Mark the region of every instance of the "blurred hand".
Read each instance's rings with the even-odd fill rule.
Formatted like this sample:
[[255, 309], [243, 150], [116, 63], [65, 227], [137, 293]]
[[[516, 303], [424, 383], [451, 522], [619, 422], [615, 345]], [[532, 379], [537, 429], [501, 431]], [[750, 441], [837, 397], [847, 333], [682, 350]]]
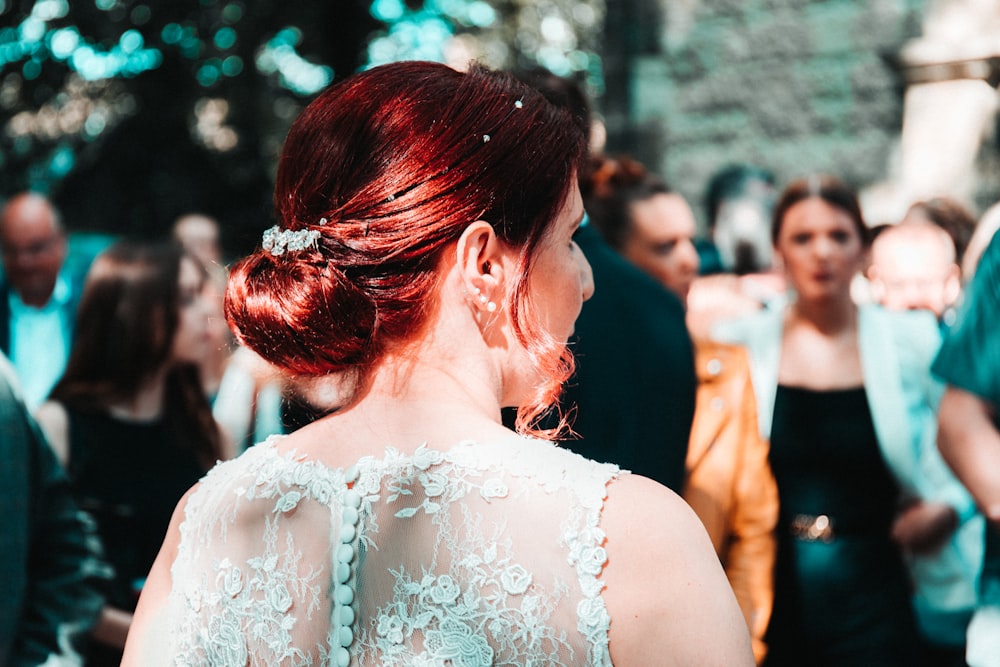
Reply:
[[919, 500], [905, 507], [898, 515], [892, 526], [891, 535], [893, 539], [909, 552], [920, 555], [933, 552], [944, 544], [958, 526], [958, 515], [949, 504], [938, 502], [927, 502]]

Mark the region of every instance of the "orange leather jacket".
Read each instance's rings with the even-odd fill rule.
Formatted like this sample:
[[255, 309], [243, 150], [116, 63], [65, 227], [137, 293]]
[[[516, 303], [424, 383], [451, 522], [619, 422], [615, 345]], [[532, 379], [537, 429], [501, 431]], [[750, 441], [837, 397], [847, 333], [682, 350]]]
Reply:
[[777, 487], [768, 463], [768, 444], [760, 435], [755, 397], [750, 376], [749, 360], [744, 347], [697, 339], [695, 355], [698, 384], [695, 414], [687, 459], [687, 480], [683, 496], [704, 524], [723, 565], [749, 627], [756, 659], [759, 665], [767, 653], [763, 638], [770, 618], [773, 600], [773, 573], [776, 545], [774, 530], [778, 514]]

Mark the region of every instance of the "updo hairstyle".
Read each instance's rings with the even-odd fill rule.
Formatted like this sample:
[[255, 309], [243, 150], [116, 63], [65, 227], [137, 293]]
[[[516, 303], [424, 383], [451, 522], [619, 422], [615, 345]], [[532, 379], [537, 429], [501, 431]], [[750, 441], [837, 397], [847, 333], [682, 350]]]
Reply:
[[581, 192], [590, 222], [598, 229], [604, 239], [612, 248], [621, 251], [632, 234], [632, 204], [650, 199], [659, 194], [671, 194], [672, 190], [665, 182], [650, 172], [644, 165], [628, 156], [611, 157], [600, 155], [590, 157], [581, 173]]
[[829, 175], [811, 175], [794, 180], [786, 186], [778, 200], [773, 213], [771, 229], [772, 244], [777, 245], [785, 215], [792, 206], [807, 199], [818, 198], [848, 215], [857, 230], [863, 246], [869, 247], [871, 239], [871, 234], [864, 220], [858, 198], [854, 189], [836, 177]]
[[515, 334], [549, 382], [517, 416], [520, 429], [554, 403], [561, 383], [572, 372], [572, 361], [563, 344], [542, 331], [530, 302], [526, 281], [535, 248], [561, 209], [585, 150], [585, 139], [570, 115], [509, 75], [474, 65], [467, 73], [429, 62], [400, 62], [358, 73], [327, 89], [306, 108], [290, 129], [279, 164], [274, 201], [281, 230], [315, 230], [319, 239], [305, 248], [276, 254], [262, 248], [233, 267], [226, 295], [226, 316], [239, 341], [293, 376], [315, 377], [336, 374], [348, 379], [349, 394], [360, 391], [380, 359], [421, 335], [437, 305], [435, 297], [442, 254], [477, 218], [491, 222], [500, 240], [520, 251], [519, 269], [508, 305]]

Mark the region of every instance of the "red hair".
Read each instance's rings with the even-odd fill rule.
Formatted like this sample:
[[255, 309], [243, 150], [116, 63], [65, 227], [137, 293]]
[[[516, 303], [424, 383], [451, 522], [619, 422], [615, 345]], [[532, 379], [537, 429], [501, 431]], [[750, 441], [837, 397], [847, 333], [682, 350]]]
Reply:
[[510, 304], [514, 331], [547, 381], [519, 411], [518, 428], [524, 430], [556, 401], [560, 385], [572, 373], [572, 360], [564, 344], [541, 330], [526, 287], [534, 250], [566, 199], [586, 142], [571, 116], [508, 74], [476, 66], [464, 73], [433, 62], [400, 62], [358, 73], [325, 91], [307, 107], [292, 126], [283, 149], [276, 182], [275, 205], [280, 228], [320, 232], [316, 246], [279, 255], [259, 250], [233, 267], [226, 297], [226, 315], [238, 339], [270, 362], [296, 375], [354, 374], [354, 388], [361, 387], [384, 354], [420, 336], [433, 310], [441, 254], [476, 219], [489, 220], [501, 240], [520, 251], [520, 269]]

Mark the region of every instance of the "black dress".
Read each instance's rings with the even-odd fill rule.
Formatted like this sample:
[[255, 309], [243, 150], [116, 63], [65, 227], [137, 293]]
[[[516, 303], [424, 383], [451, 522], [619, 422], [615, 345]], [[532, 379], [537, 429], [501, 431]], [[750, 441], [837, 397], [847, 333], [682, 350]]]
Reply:
[[908, 579], [900, 551], [889, 535], [898, 497], [898, 488], [881, 455], [864, 388], [818, 391], [778, 385], [771, 437], [770, 462], [778, 485], [781, 508], [777, 530], [778, 552], [776, 563], [774, 612], [767, 636], [769, 650], [766, 666], [899, 667], [916, 665], [918, 636], [911, 610]]
[[[140, 590], [164, 539], [174, 508], [186, 491], [202, 477], [205, 471], [193, 450], [180, 448], [175, 431], [167, 421], [127, 422], [102, 413], [83, 413], [68, 409], [70, 452], [68, 471], [77, 501], [95, 520], [106, 558], [115, 570], [114, 579], [107, 593], [108, 603], [127, 611], [134, 611]], [[122, 653], [94, 642], [87, 657], [88, 667], [120, 664]]]

